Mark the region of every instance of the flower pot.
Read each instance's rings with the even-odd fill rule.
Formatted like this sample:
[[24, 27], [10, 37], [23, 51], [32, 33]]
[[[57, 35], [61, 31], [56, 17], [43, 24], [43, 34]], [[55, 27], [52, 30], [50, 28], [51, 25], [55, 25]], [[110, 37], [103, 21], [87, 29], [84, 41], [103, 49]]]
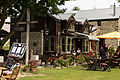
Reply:
[[36, 71], [36, 68], [31, 68], [31, 71], [34, 72]]
[[30, 71], [30, 67], [26, 67], [25, 70], [26, 72]]

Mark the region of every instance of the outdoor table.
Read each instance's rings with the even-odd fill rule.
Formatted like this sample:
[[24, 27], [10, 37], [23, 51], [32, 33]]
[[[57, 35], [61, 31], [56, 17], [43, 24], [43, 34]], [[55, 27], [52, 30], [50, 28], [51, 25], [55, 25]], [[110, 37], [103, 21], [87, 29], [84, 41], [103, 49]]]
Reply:
[[93, 62], [91, 67], [95, 69], [100, 68], [101, 68], [101, 65], [105, 66], [109, 66], [104, 62], [100, 62], [103, 60], [104, 61], [109, 61], [114, 59], [108, 58], [103, 59], [99, 58], [91, 58], [93, 59], [89, 59]]

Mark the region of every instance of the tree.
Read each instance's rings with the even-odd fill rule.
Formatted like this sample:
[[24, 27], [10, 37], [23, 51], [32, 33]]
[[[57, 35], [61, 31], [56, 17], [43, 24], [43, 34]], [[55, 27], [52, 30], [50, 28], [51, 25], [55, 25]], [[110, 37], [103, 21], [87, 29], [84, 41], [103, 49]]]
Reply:
[[76, 6], [77, 7], [75, 7], [71, 10], [75, 11], [79, 11], [80, 9], [80, 8]]
[[[43, 16], [46, 16], [46, 14], [56, 14], [60, 12], [62, 12], [65, 10], [59, 10], [57, 6], [59, 5], [63, 5], [65, 1], [68, 1], [66, 0], [0, 0], [0, 31], [1, 29], [4, 24], [5, 20], [8, 16], [17, 18], [17, 20], [15, 22], [15, 26], [18, 27], [18, 22], [19, 22], [23, 19], [24, 15], [26, 12], [27, 8], [30, 8], [32, 14]], [[4, 37], [1, 41], [0, 48], [1, 49], [8, 39], [9, 39], [13, 36], [15, 32], [13, 31], [12, 31]]]

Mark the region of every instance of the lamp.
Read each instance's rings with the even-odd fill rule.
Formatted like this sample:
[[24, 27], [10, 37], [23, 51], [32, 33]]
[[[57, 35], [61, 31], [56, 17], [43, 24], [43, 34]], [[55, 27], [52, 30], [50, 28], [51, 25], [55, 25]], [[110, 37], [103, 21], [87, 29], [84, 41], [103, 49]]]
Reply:
[[49, 33], [49, 31], [47, 29], [45, 32], [46, 37]]

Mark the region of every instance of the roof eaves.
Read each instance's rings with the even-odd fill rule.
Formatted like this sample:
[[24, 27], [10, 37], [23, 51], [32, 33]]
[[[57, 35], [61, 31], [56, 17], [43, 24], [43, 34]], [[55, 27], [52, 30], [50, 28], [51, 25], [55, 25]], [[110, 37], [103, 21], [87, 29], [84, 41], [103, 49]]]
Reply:
[[120, 19], [117, 17], [115, 18], [109, 18], [97, 19], [88, 19], [88, 21], [92, 21], [101, 20], [109, 20]]

